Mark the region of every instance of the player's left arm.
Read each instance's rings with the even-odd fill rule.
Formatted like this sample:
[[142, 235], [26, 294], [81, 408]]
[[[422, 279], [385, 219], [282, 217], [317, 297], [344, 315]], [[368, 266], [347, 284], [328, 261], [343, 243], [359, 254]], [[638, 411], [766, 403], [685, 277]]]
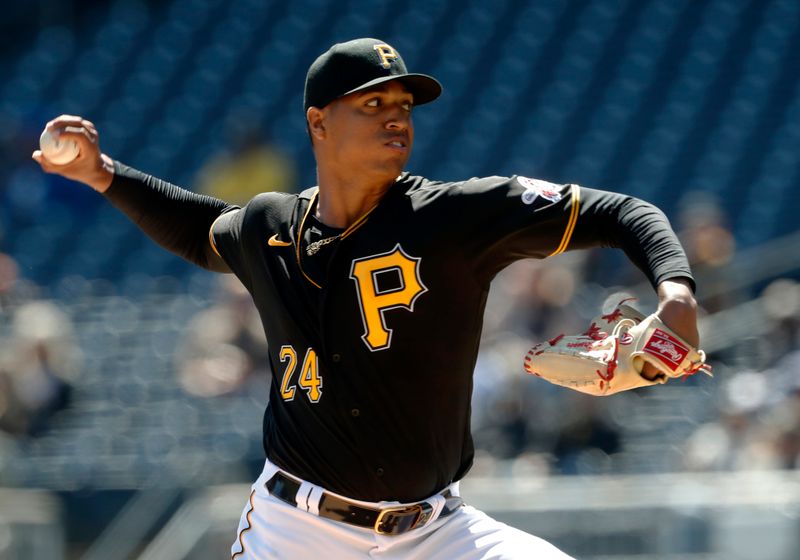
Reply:
[[[576, 222], [570, 238], [564, 241], [564, 250], [571, 250], [595, 247], [610, 247], [622, 249], [631, 261], [641, 270], [656, 290], [666, 280], [682, 279], [692, 294], [695, 289], [694, 279], [684, 251], [665, 214], [652, 204], [637, 198], [617, 193], [581, 187], [574, 187], [580, 189], [579, 205]], [[665, 289], [663, 294], [666, 299], [679, 296], [679, 291]]]
[[[459, 213], [471, 227], [465, 238], [472, 242], [475, 272], [490, 281], [499, 270], [521, 258], [543, 258], [571, 250], [599, 247], [621, 248], [633, 263], [645, 274], [659, 296], [658, 316], [663, 323], [690, 345], [697, 346], [699, 339], [697, 324], [697, 307], [694, 296], [695, 284], [686, 255], [665, 214], [652, 204], [631, 196], [572, 185], [559, 185], [539, 180], [517, 176], [510, 178], [494, 177], [471, 180], [465, 183], [458, 192], [460, 202]], [[649, 364], [643, 375], [648, 378], [657, 373]]]
[[689, 294], [694, 292], [694, 280], [683, 248], [663, 212], [650, 203], [627, 195], [572, 185], [559, 185], [521, 177], [472, 180], [462, 188], [457, 199], [460, 204], [451, 212], [458, 212], [466, 229], [462, 237], [471, 243], [475, 272], [490, 280], [498, 272], [520, 258], [543, 258], [574, 250], [601, 247], [621, 248], [628, 257], [645, 275], [656, 290], [667, 280], [682, 284], [683, 288], [666, 284], [661, 291], [664, 303], [674, 300], [687, 302], [686, 288]]
[[[622, 249], [634, 264], [643, 271], [658, 293], [659, 303], [656, 314], [663, 324], [692, 348], [699, 347], [699, 335], [697, 325], [697, 307], [694, 295], [695, 285], [686, 255], [666, 216], [654, 205], [636, 198], [615, 193], [584, 188], [571, 185], [569, 203], [562, 206], [555, 202], [551, 208], [543, 208], [543, 213], [552, 217], [563, 216], [548, 224], [559, 232], [558, 222], [566, 223], [557, 249], [551, 255], [567, 250], [595, 247], [613, 247]], [[654, 363], [645, 360], [636, 375], [628, 376], [627, 381], [640, 379], [631, 386], [637, 387], [643, 384], [663, 382], [665, 373]], [[619, 369], [620, 379], [613, 381], [613, 375], [599, 383], [600, 391], [625, 390], [625, 374], [627, 363]], [[537, 360], [544, 359], [535, 352], [528, 364], [537, 368]], [[598, 384], [591, 367], [588, 379], [580, 378], [578, 384], [591, 380]], [[693, 359], [701, 360], [694, 366], [705, 360], [704, 354], [699, 350]], [[581, 367], [563, 366], [571, 370], [580, 371]], [[615, 349], [613, 365], [618, 366]], [[545, 368], [541, 374], [547, 379], [548, 372]]]
[[[573, 250], [602, 247], [621, 248], [633, 263], [643, 272], [659, 295], [659, 315], [665, 324], [690, 343], [696, 345], [698, 338], [696, 322], [695, 284], [686, 255], [665, 214], [652, 204], [637, 198], [617, 193], [571, 185], [560, 186], [540, 181], [517, 177], [494, 189], [486, 188], [482, 196], [483, 208], [496, 210], [490, 215], [491, 227], [483, 227], [489, 240], [499, 237], [501, 241], [488, 245], [488, 270], [505, 266], [508, 262], [524, 257], [542, 258]], [[505, 194], [504, 198], [491, 200], [497, 193]]]
[[[643, 271], [655, 288], [659, 298], [658, 315], [664, 323], [687, 342], [696, 347], [700, 343], [697, 325], [697, 305], [694, 297], [695, 285], [686, 255], [665, 214], [652, 204], [637, 198], [615, 193], [585, 188], [581, 188], [580, 208], [572, 237], [566, 246], [566, 250], [576, 249], [598, 245], [623, 249], [632, 262]], [[643, 374], [656, 373], [653, 368], [646, 368]]]
[[[659, 305], [656, 312], [663, 323], [695, 348], [699, 347], [700, 340], [697, 322], [697, 306], [692, 286], [683, 278], [676, 278], [662, 281], [657, 288], [659, 300]], [[642, 372], [642, 376], [649, 380], [655, 379], [658, 374], [658, 370], [650, 364], [646, 364]]]

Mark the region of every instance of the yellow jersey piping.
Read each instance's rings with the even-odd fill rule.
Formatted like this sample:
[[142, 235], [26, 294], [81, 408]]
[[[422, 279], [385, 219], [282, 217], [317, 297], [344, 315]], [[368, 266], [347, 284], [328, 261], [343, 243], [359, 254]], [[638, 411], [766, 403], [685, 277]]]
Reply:
[[216, 246], [213, 235], [213, 228], [217, 221], [225, 215], [225, 213], [221, 214], [214, 220], [209, 228], [208, 236], [209, 238], [209, 242], [214, 253], [221, 258], [222, 258]]
[[[302, 236], [303, 228], [307, 218], [313, 207], [319, 192], [318, 190], [311, 196], [308, 207], [302, 219], [297, 233], [296, 244], [296, 258], [299, 269], [305, 278], [316, 287], [321, 290], [322, 286], [309, 277], [304, 271], [301, 263], [300, 248], [302, 241]], [[378, 207], [377, 203], [352, 224], [340, 235], [340, 239], [344, 239], [350, 235], [365, 222], [369, 215]]]
[[580, 205], [580, 191], [577, 185], [571, 184], [571, 210], [567, 225], [564, 232], [563, 236], [559, 245], [549, 256], [553, 256], [561, 253], [565, 251], [573, 234], [579, 213]]
[[254, 505], [253, 501], [255, 494], [255, 490], [252, 490], [250, 494], [249, 501], [248, 499], [250, 508], [245, 516], [247, 522], [247, 526], [240, 532], [237, 538], [242, 550], [235, 553], [231, 556], [231, 559], [234, 560], [239, 556], [245, 554], [245, 548], [243, 539], [244, 537], [244, 533], [252, 529], [252, 523], [251, 516], [254, 510]]

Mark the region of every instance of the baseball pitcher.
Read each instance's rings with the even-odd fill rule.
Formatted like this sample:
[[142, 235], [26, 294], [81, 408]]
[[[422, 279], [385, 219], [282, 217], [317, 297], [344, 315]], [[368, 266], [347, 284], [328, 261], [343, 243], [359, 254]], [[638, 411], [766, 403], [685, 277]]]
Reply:
[[317, 165], [318, 185], [294, 194], [264, 191], [242, 207], [193, 193], [115, 161], [100, 151], [96, 126], [81, 117], [62, 115], [46, 127], [77, 143], [80, 155], [68, 164], [56, 165], [37, 151], [32, 156], [46, 170], [90, 185], [163, 247], [208, 270], [234, 273], [254, 297], [269, 344], [273, 380], [262, 424], [266, 463], [247, 500], [231, 553], [235, 560], [284, 558], [379, 559], [565, 559], [569, 556], [541, 539], [505, 525], [464, 503], [458, 489], [474, 458], [469, 418], [472, 382], [487, 295], [493, 276], [517, 259], [549, 257], [570, 250], [602, 246], [621, 248], [657, 289], [660, 303], [656, 313], [647, 319], [626, 308], [593, 324], [585, 334], [538, 344], [525, 359], [525, 369], [552, 382], [599, 395], [657, 383], [701, 369], [692, 275], [682, 248], [662, 212], [648, 203], [623, 195], [518, 176], [437, 182], [405, 170], [414, 139], [412, 112], [441, 95], [441, 84], [430, 76], [408, 72], [398, 51], [382, 40], [364, 38], [334, 45], [310, 65], [305, 84], [305, 121]]

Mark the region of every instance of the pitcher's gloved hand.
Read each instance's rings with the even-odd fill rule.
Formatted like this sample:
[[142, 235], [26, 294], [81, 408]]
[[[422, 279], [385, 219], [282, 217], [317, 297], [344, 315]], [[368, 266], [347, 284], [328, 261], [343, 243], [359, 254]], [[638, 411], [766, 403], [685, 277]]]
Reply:
[[[689, 344], [665, 325], [656, 314], [645, 316], [622, 301], [612, 313], [593, 319], [587, 332], [577, 335], [561, 335], [532, 347], [525, 359], [525, 370], [552, 383], [597, 396], [603, 396], [634, 388], [666, 383], [669, 379], [687, 376], [702, 371], [711, 376], [711, 367], [705, 364], [705, 353]], [[641, 376], [645, 364], [651, 364], [659, 373], [651, 380]]]

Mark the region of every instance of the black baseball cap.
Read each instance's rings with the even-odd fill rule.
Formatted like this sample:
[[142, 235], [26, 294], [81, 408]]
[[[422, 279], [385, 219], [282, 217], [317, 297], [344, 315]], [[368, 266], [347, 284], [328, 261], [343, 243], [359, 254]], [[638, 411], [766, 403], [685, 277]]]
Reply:
[[414, 98], [414, 105], [420, 105], [435, 100], [442, 92], [442, 85], [431, 76], [408, 72], [404, 63], [398, 52], [386, 42], [372, 38], [361, 38], [333, 45], [330, 49], [318, 57], [308, 70], [305, 84], [304, 105], [305, 110], [312, 107], [322, 108], [337, 98], [392, 80], [398, 80], [408, 87]]

